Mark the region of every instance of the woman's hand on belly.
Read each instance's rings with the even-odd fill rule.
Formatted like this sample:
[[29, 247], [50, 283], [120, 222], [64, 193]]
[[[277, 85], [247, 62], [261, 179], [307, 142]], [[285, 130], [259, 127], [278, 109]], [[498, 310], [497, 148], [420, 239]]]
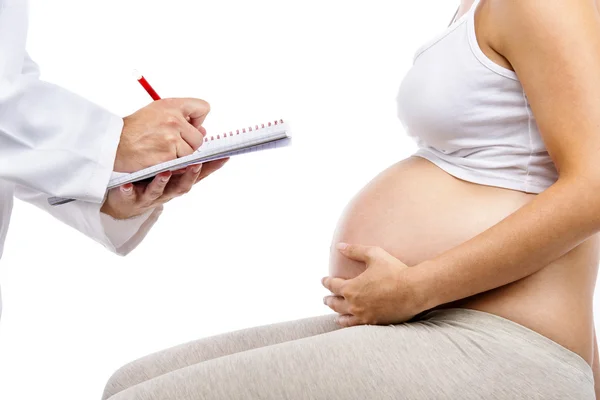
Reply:
[[424, 310], [419, 306], [425, 302], [419, 300], [418, 292], [410, 279], [410, 268], [402, 262], [381, 248], [373, 246], [351, 245], [340, 243], [337, 247], [342, 255], [352, 260], [366, 264], [366, 270], [353, 279], [347, 279], [336, 277], [323, 277], [322, 284], [334, 294], [324, 298], [324, 303], [334, 311], [340, 314], [336, 321], [340, 326], [345, 327], [360, 325], [380, 325], [401, 323], [407, 321]]

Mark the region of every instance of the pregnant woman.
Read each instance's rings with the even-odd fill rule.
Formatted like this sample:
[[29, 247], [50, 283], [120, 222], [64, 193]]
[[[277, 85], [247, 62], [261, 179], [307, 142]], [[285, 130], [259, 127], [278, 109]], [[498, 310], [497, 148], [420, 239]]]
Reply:
[[594, 399], [594, 372], [599, 370], [593, 319], [593, 295], [599, 258], [600, 192], [600, 15], [594, 0], [463, 0], [452, 25], [416, 52], [413, 66], [403, 81], [398, 98], [400, 118], [420, 147], [416, 154], [381, 173], [350, 202], [339, 223], [333, 240], [330, 274], [322, 283], [333, 293], [324, 300], [337, 314], [239, 331], [186, 344], [137, 360], [115, 373], [105, 389], [105, 400], [209, 399]]

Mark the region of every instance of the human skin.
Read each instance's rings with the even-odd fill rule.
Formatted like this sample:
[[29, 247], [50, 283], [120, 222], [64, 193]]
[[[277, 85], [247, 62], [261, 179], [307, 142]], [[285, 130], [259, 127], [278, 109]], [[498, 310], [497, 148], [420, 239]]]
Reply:
[[[591, 0], [522, 1], [482, 0], [476, 14], [476, 30], [480, 48], [493, 61], [516, 72], [526, 92], [548, 151], [559, 173], [559, 181], [539, 195], [473, 184], [454, 178], [424, 159], [412, 158], [399, 162], [380, 174], [352, 200], [342, 215], [332, 242], [330, 275], [323, 283], [334, 293], [324, 301], [340, 315], [340, 324], [346, 326], [376, 322], [402, 322], [428, 309], [449, 306], [477, 309], [507, 318], [536, 331], [578, 354], [591, 365], [597, 366], [593, 313], [593, 296], [599, 259], [600, 203], [600, 170], [597, 166], [597, 155], [600, 148], [600, 100], [597, 95], [600, 88], [600, 25], [597, 5]], [[350, 249], [338, 250], [335, 246], [338, 242], [351, 243]], [[471, 6], [472, 0], [462, 2], [460, 15]], [[352, 244], [369, 246], [356, 250]]]

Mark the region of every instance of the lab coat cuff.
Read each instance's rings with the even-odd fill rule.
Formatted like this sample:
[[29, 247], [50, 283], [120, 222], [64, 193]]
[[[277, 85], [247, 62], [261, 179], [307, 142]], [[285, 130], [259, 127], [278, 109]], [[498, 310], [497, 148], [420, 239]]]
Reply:
[[93, 201], [97, 203], [103, 203], [107, 192], [107, 187], [113, 172], [117, 149], [120, 139], [124, 123], [122, 118], [112, 114], [107, 114], [106, 133], [97, 161], [97, 167], [94, 171], [90, 179], [88, 190]]
[[100, 220], [106, 239], [105, 245], [115, 253], [122, 256], [126, 255], [136, 248], [145, 237], [163, 211], [163, 206], [159, 206], [141, 215], [127, 219], [116, 219], [106, 214], [100, 212]]

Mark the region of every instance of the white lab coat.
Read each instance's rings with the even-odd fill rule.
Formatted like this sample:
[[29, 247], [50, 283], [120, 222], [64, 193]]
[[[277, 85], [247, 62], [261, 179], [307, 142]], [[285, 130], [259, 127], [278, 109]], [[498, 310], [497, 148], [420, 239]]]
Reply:
[[[0, 258], [2, 252], [13, 204], [13, 196], [34, 204], [118, 254], [125, 255], [138, 245], [163, 210], [161, 206], [141, 216], [127, 220], [116, 220], [100, 212], [110, 177], [123, 123], [121, 118], [77, 95], [55, 85], [40, 80], [37, 65], [30, 59], [25, 50], [28, 13], [26, 0], [0, 0]], [[51, 196], [73, 198], [79, 201], [51, 208], [46, 199]]]

